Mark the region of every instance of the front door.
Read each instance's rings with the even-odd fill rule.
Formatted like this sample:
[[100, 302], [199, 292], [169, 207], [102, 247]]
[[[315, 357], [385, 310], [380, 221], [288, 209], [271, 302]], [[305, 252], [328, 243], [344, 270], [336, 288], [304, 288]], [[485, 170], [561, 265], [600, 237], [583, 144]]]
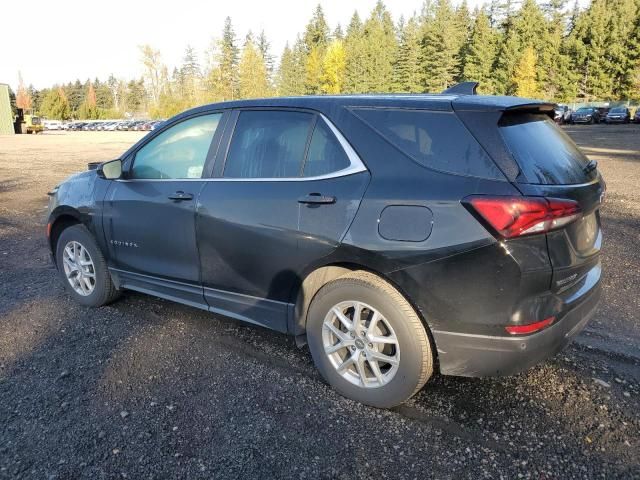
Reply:
[[203, 170], [211, 149], [212, 140], [222, 114], [216, 113], [189, 118], [179, 122], [158, 134], [136, 151], [123, 179], [114, 181], [107, 194], [104, 212], [103, 223], [112, 271], [118, 278], [122, 286], [143, 291], [152, 289], [155, 294], [187, 303], [199, 305], [203, 303], [195, 229], [195, 210], [199, 195], [204, 185]]

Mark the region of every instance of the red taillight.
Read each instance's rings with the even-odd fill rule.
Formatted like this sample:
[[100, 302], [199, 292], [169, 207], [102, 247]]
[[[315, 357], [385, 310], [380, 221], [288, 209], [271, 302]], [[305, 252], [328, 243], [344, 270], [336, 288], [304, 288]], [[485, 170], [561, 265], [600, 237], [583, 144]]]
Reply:
[[520, 335], [533, 333], [538, 331], [550, 325], [555, 321], [555, 317], [553, 316], [548, 318], [541, 321], [525, 325], [506, 326], [505, 328], [507, 332], [513, 335]]
[[471, 206], [501, 237], [509, 238], [538, 233], [542, 233], [559, 228], [579, 218], [581, 213], [578, 203], [572, 200], [536, 197], [508, 197], [472, 196], [465, 199], [464, 203]]

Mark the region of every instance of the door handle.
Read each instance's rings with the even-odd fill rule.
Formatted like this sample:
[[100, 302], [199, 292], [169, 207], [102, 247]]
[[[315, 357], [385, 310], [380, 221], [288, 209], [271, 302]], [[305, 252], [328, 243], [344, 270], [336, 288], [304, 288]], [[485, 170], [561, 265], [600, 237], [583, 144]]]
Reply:
[[332, 196], [326, 196], [319, 193], [311, 193], [298, 198], [298, 202], [304, 204], [332, 204], [336, 202], [336, 197]]
[[192, 200], [194, 195], [190, 193], [186, 193], [182, 191], [177, 191], [167, 197], [171, 200], [178, 201]]

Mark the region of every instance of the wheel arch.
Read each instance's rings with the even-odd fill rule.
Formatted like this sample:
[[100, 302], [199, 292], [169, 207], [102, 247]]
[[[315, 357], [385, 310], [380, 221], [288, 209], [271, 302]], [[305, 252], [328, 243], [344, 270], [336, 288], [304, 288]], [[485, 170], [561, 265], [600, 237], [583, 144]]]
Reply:
[[434, 338], [429, 323], [421, 310], [398, 284], [382, 272], [362, 264], [345, 262], [340, 262], [317, 267], [305, 276], [298, 288], [292, 295], [292, 301], [294, 305], [290, 322], [290, 330], [295, 337], [297, 345], [302, 346], [306, 344], [306, 326], [309, 307], [317, 292], [326, 284], [348, 273], [359, 270], [365, 271], [374, 274], [389, 284], [399, 292], [412, 307], [420, 319], [424, 327], [432, 349], [437, 367], [438, 363], [438, 354]]
[[78, 224], [83, 224], [82, 217], [78, 211], [69, 207], [61, 207], [53, 212], [50, 217], [47, 225], [48, 241], [51, 252], [54, 258], [56, 254], [56, 247], [57, 241], [63, 231], [71, 226]]

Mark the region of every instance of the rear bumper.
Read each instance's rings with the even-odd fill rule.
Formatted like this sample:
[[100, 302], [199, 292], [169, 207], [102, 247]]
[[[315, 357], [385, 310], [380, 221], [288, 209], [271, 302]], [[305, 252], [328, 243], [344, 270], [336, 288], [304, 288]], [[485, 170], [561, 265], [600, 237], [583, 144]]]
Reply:
[[577, 301], [553, 325], [538, 333], [526, 336], [516, 336], [504, 337], [437, 331], [433, 332], [438, 352], [441, 374], [448, 375], [475, 377], [509, 375], [523, 371], [554, 355], [565, 347], [585, 326], [594, 314], [601, 295], [601, 286], [599, 281]]

